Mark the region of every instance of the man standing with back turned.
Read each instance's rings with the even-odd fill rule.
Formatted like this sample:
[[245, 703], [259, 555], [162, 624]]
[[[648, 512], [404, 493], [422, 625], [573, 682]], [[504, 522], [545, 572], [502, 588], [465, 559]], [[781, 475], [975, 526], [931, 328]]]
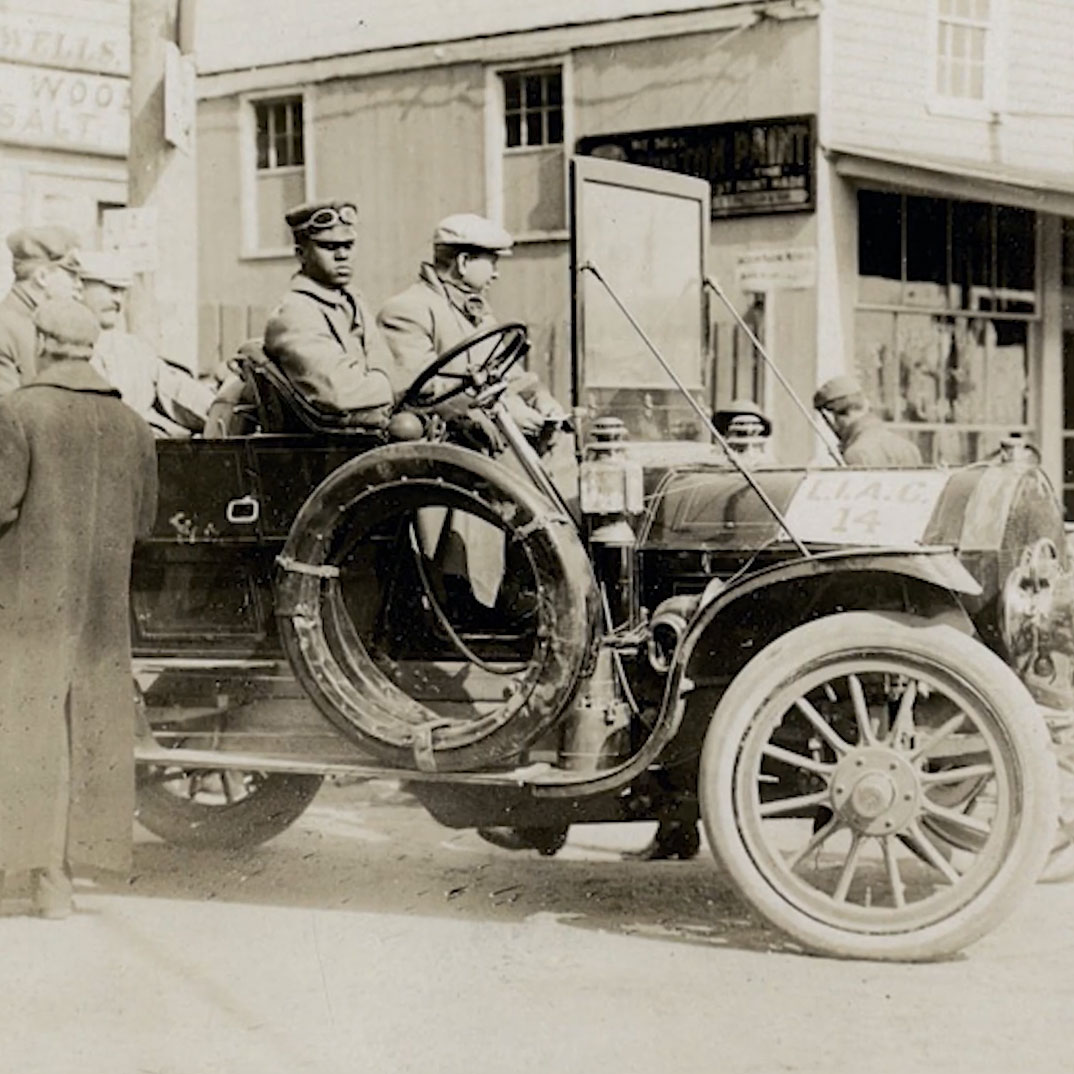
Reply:
[[830, 378], [816, 391], [813, 401], [814, 408], [823, 413], [838, 438], [843, 457], [848, 465], [879, 468], [892, 467], [917, 467], [923, 464], [919, 449], [913, 442], [891, 429], [873, 412], [860, 384], [855, 378], [843, 375]]
[[154, 440], [148, 427], [88, 363], [99, 331], [93, 312], [73, 298], [42, 302], [35, 314], [38, 372], [30, 383], [0, 400], [0, 871], [31, 873], [34, 912], [49, 918], [66, 917], [72, 910], [72, 874], [82, 868], [124, 873], [130, 868], [134, 783], [134, 711], [129, 626], [129, 585], [134, 540], [149, 532], [155, 515], [157, 480]]

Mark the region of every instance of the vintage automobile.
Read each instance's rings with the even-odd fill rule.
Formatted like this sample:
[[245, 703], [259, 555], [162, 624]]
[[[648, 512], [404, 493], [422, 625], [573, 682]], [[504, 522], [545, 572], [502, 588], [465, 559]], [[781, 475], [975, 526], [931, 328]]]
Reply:
[[[835, 956], [914, 961], [950, 956], [994, 927], [1038, 878], [1057, 842], [1058, 784], [1052, 747], [1071, 711], [1070, 567], [1061, 513], [1043, 472], [1013, 443], [996, 460], [960, 469], [860, 470], [840, 466], [745, 469], [710, 422], [704, 366], [708, 186], [698, 180], [601, 160], [576, 160], [573, 170], [574, 329], [580, 374], [577, 485], [565, 493], [510, 417], [502, 397], [528, 344], [518, 323], [483, 332], [443, 355], [414, 383], [401, 411], [464, 391], [495, 420], [510, 449], [497, 459], [437, 436], [437, 421], [394, 420], [387, 430], [343, 427], [307, 405], [274, 367], [251, 351], [240, 365], [254, 393], [247, 435], [159, 443], [161, 499], [155, 532], [136, 551], [131, 615], [144, 726], [138, 744], [140, 821], [154, 834], [191, 848], [254, 845], [282, 831], [302, 813], [327, 775], [399, 779], [437, 820], [451, 827], [508, 828], [518, 844], [553, 855], [573, 823], [661, 819], [698, 805], [712, 853], [748, 905], [807, 949]], [[631, 275], [639, 250], [649, 271]]]

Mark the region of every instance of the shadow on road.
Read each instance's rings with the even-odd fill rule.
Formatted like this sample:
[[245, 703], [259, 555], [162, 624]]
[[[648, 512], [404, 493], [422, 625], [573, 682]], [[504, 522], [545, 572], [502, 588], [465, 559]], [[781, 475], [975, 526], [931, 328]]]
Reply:
[[[233, 851], [192, 851], [149, 840], [135, 844], [135, 867], [129, 883], [105, 889], [156, 898], [207, 900], [367, 913], [411, 914], [476, 921], [521, 923], [538, 915], [577, 927], [688, 944], [759, 951], [799, 950], [750, 916], [704, 848], [697, 860], [686, 862], [623, 861], [605, 826], [576, 827], [560, 856], [545, 859], [534, 852], [503, 851], [486, 844], [473, 832], [442, 828], [420, 808], [408, 805], [331, 800], [317, 804], [290, 830], [262, 847]], [[650, 829], [632, 825], [635, 844]]]

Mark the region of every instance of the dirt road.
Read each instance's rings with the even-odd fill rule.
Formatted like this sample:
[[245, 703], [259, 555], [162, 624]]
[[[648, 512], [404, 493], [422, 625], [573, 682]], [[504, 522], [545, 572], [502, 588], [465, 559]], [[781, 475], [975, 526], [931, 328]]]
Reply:
[[1039, 885], [1013, 919], [955, 961], [939, 965], [889, 966], [807, 958], [748, 917], [706, 855], [691, 863], [624, 863], [619, 852], [645, 843], [650, 826], [579, 826], [556, 859], [497, 850], [470, 833], [444, 830], [389, 785], [327, 788], [295, 827], [261, 849], [235, 854], [181, 852], [140, 835], [134, 877], [125, 888], [79, 886], [79, 914], [56, 924], [5, 914], [1, 919], [0, 1073], [5, 1074], [410, 1074], [650, 1074], [733, 1074], [907, 1072], [1056, 1074], [1074, 1068], [1074, 887]]

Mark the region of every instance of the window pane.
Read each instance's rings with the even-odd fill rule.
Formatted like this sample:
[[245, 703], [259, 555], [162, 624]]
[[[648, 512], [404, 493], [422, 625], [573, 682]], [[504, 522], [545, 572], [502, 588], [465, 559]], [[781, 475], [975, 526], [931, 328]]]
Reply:
[[970, 54], [970, 58], [977, 62], [984, 63], [985, 43], [986, 38], [985, 31], [979, 29], [969, 30]]
[[560, 105], [562, 102], [562, 80], [561, 73], [557, 71], [546, 76], [547, 78], [547, 100], [550, 105]]
[[989, 0], [976, 0], [976, 16], [979, 21], [987, 21], [990, 17], [990, 4]]
[[559, 144], [563, 142], [563, 118], [561, 110], [557, 109], [548, 112], [547, 121], [547, 144]]
[[983, 100], [984, 96], [984, 74], [983, 67], [975, 65], [969, 69], [968, 73], [967, 92], [967, 97], [976, 100]]
[[508, 114], [505, 118], [506, 120], [506, 145], [509, 147], [515, 147], [522, 144], [521, 135], [521, 116], [516, 112]]
[[965, 82], [963, 65], [956, 61], [951, 63], [949, 71], [949, 91], [951, 96], [959, 97], [964, 96], [964, 90]]
[[983, 297], [991, 292], [993, 281], [991, 207], [975, 203], [954, 202], [953, 208], [952, 265], [953, 281], [960, 289], [956, 296], [962, 308], [979, 309]]
[[538, 111], [528, 113], [526, 127], [526, 140], [525, 144], [532, 146], [541, 146], [544, 142], [542, 123], [542, 113]]
[[290, 164], [295, 165], [304, 165], [303, 128], [303, 102], [299, 100], [292, 103], [292, 142], [290, 150]]
[[[1074, 218], [1064, 218], [1062, 222], [1062, 283], [1064, 287], [1074, 287]], [[1070, 426], [1074, 429], [1074, 421]]]
[[1033, 292], [1035, 284], [1035, 220], [1033, 212], [1009, 207], [998, 207], [997, 212], [997, 287], [1004, 289]]
[[506, 75], [502, 78], [504, 82], [505, 106], [508, 110], [518, 110], [521, 103], [520, 78], [515, 75]]
[[541, 95], [542, 75], [527, 75], [525, 78], [525, 103], [527, 108], [536, 108], [540, 106], [541, 102]]
[[940, 16], [951, 15], [953, 10], [953, 0], [939, 0], [939, 12]]
[[858, 195], [859, 220], [858, 249], [860, 299], [867, 302], [891, 305], [898, 304], [901, 299], [902, 257], [902, 198], [898, 195], [861, 190]]
[[905, 302], [910, 305], [943, 308], [947, 305], [948, 269], [947, 265], [948, 239], [947, 233], [948, 203], [943, 200], [909, 196], [906, 200], [906, 279]]

